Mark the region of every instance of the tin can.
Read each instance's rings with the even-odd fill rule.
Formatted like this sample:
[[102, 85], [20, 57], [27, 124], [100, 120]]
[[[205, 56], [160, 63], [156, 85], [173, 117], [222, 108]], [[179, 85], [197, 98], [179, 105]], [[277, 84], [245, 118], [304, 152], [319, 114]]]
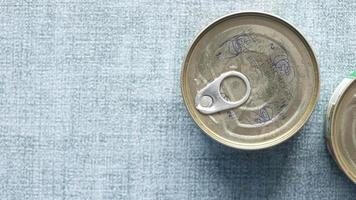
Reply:
[[341, 170], [356, 184], [356, 71], [352, 73], [339, 84], [332, 95], [326, 110], [325, 133], [326, 143], [330, 153], [334, 159]]
[[228, 15], [217, 20], [210, 24], [196, 37], [187, 54], [181, 70], [181, 89], [183, 98], [188, 111], [195, 122], [205, 133], [218, 142], [234, 148], [249, 150], [267, 148], [283, 142], [295, 134], [306, 122], [310, 116], [316, 104], [319, 92], [319, 70], [317, 61], [310, 46], [301, 34], [290, 24], [278, 17], [266, 13], [256, 12], [241, 12]]

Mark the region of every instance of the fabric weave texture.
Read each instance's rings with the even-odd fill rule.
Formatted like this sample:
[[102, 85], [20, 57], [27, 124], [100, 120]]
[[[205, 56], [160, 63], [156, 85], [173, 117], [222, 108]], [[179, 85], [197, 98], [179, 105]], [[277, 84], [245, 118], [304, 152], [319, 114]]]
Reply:
[[[134, 200], [145, 199], [271, 199], [275, 200], [334, 199], [356, 199], [356, 187], [338, 168], [328, 153], [324, 143], [323, 132], [324, 110], [334, 88], [349, 72], [355, 69], [356, 47], [356, 5], [355, 1], [255, 0], [236, 1], [232, 0], [193, 0], [189, 1], [147, 0], [121, 0], [117, 1], [83, 0], [40, 1], [34, 0], [0, 0], [0, 199], [10, 200], [39, 199], [47, 200], [54, 199], [130, 199]], [[193, 39], [204, 27], [217, 18], [230, 13], [246, 10], [264, 11], [280, 16], [295, 26], [306, 38], [313, 48], [320, 64], [321, 89], [318, 103], [309, 121], [297, 135], [284, 143], [270, 149], [259, 151], [239, 151], [221, 145], [206, 136], [194, 123], [188, 114], [182, 100], [180, 88], [180, 70], [185, 55]]]

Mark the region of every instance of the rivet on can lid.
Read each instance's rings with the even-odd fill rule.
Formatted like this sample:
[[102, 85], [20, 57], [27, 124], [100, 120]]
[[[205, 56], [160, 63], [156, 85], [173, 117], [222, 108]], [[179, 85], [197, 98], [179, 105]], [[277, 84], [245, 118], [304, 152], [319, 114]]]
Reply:
[[204, 107], [210, 107], [212, 105], [213, 101], [213, 99], [209, 96], [202, 96], [200, 100], [200, 105]]

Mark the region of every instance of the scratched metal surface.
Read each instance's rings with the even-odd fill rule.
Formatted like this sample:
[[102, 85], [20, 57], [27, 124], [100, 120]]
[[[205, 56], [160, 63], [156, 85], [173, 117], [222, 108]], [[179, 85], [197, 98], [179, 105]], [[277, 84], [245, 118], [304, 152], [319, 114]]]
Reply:
[[[355, 199], [356, 187], [342, 174], [328, 154], [324, 144], [322, 129], [324, 109], [334, 88], [350, 70], [355, 69], [356, 45], [356, 4], [352, 1], [246, 1], [195, 1], [183, 2], [137, 0], [117, 1], [72, 0], [54, 1], [18, 0], [0, 1], [0, 199], [198, 199]], [[298, 135], [278, 146], [264, 151], [248, 152], [234, 150], [216, 143], [202, 133], [193, 122], [186, 111], [181, 98], [179, 77], [181, 64], [192, 39], [203, 27], [216, 18], [234, 11], [255, 9], [279, 15], [295, 25], [311, 43], [319, 60], [321, 74], [321, 92], [318, 104], [310, 120]]]

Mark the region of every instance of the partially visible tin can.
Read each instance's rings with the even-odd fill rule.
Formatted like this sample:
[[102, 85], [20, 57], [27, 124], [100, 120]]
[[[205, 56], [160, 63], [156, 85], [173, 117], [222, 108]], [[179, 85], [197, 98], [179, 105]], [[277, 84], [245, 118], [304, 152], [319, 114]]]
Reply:
[[330, 153], [342, 171], [356, 184], [356, 71], [352, 73], [339, 84], [332, 95], [328, 105], [326, 113], [325, 128], [325, 133], [326, 143]]
[[242, 12], [232, 14], [218, 19], [203, 30], [194, 41], [189, 50], [183, 64], [181, 75], [181, 84], [182, 94], [186, 107], [196, 124], [208, 135], [215, 140], [230, 147], [249, 150], [267, 148], [283, 142], [292, 136], [304, 125], [314, 109], [319, 93], [319, 70], [316, 58], [310, 46], [301, 34], [291, 25], [278, 17], [269, 14], [258, 12]]

